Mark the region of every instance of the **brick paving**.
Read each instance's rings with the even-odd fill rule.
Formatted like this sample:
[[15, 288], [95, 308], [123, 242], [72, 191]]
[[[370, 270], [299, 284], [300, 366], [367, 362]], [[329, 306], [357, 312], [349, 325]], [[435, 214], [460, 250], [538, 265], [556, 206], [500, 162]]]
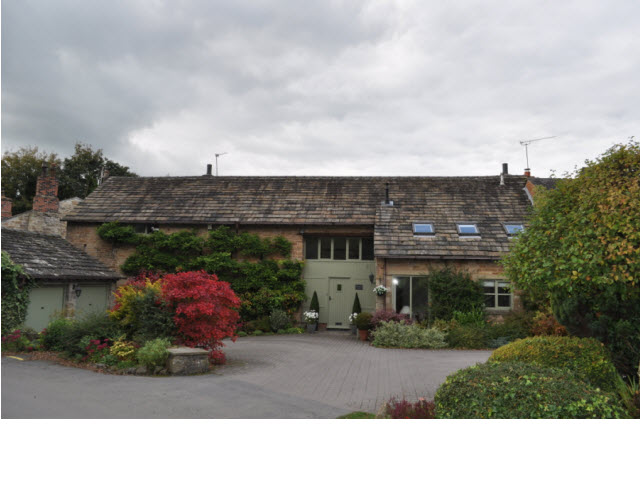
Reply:
[[393, 396], [416, 400], [420, 397], [432, 399], [438, 387], [448, 375], [461, 368], [487, 361], [491, 351], [427, 350], [382, 349], [373, 347], [344, 332], [320, 332], [315, 334], [239, 338], [236, 344], [229, 342], [225, 348], [228, 364], [215, 372], [225, 377], [241, 380], [265, 389], [354, 411], [358, 410], [376, 412], [384, 402]]

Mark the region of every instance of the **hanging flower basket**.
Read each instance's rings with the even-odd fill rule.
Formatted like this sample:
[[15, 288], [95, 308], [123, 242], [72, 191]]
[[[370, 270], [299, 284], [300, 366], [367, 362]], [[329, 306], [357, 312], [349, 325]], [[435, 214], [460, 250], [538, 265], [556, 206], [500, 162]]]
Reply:
[[384, 286], [382, 285], [378, 285], [372, 290], [379, 296], [383, 296], [387, 293], [388, 289]]

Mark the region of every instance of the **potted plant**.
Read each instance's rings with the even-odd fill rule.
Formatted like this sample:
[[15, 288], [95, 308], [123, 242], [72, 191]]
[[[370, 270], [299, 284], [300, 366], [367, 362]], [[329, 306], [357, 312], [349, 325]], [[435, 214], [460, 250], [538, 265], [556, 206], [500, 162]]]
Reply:
[[358, 314], [355, 319], [355, 323], [357, 327], [360, 340], [367, 341], [368, 335], [371, 328], [371, 324], [372, 314], [368, 312], [363, 312]]
[[351, 315], [350, 314], [349, 319], [351, 330], [351, 334], [356, 336], [357, 328], [355, 323], [355, 319], [358, 314], [361, 313], [361, 305], [359, 300], [358, 293], [356, 292]]
[[310, 311], [315, 311], [318, 315], [317, 320], [317, 324], [316, 326], [317, 330], [326, 330], [327, 325], [328, 324], [319, 322], [319, 315], [320, 309], [318, 297], [316, 291], [314, 291], [310, 305]]
[[389, 289], [382, 285], [378, 285], [372, 290], [379, 296], [384, 296], [387, 292], [388, 290]]
[[316, 330], [316, 324], [319, 316], [318, 312], [313, 310], [303, 312], [303, 318], [307, 325], [307, 333], [314, 333]]

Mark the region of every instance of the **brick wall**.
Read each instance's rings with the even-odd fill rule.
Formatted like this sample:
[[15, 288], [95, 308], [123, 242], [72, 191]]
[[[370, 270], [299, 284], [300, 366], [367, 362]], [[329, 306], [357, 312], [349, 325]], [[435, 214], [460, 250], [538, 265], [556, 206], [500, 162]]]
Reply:
[[9, 219], [12, 215], [12, 200], [5, 196], [3, 191], [1, 197], [1, 216], [2, 220]]
[[55, 169], [44, 166], [42, 174], [37, 179], [36, 193], [33, 202], [33, 211], [44, 213], [53, 213], [58, 212], [59, 206], [59, 201], [57, 197], [58, 191], [58, 181], [55, 175]]

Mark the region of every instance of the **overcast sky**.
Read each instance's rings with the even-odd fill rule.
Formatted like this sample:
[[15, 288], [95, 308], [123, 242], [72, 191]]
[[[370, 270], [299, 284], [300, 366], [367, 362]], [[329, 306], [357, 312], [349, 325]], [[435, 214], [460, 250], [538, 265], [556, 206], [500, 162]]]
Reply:
[[548, 176], [553, 169], [559, 175], [640, 133], [640, 1], [522, 1], [316, 1], [284, 0], [176, 1], [3, 0], [2, 5], [2, 151], [29, 145], [64, 156], [71, 155], [76, 140], [103, 149], [105, 155], [143, 175], [202, 175], [216, 152], [229, 152], [220, 159], [220, 175], [494, 175], [508, 161], [511, 173], [522, 173], [526, 158], [520, 140], [557, 135], [530, 145], [529, 154], [533, 175]]

